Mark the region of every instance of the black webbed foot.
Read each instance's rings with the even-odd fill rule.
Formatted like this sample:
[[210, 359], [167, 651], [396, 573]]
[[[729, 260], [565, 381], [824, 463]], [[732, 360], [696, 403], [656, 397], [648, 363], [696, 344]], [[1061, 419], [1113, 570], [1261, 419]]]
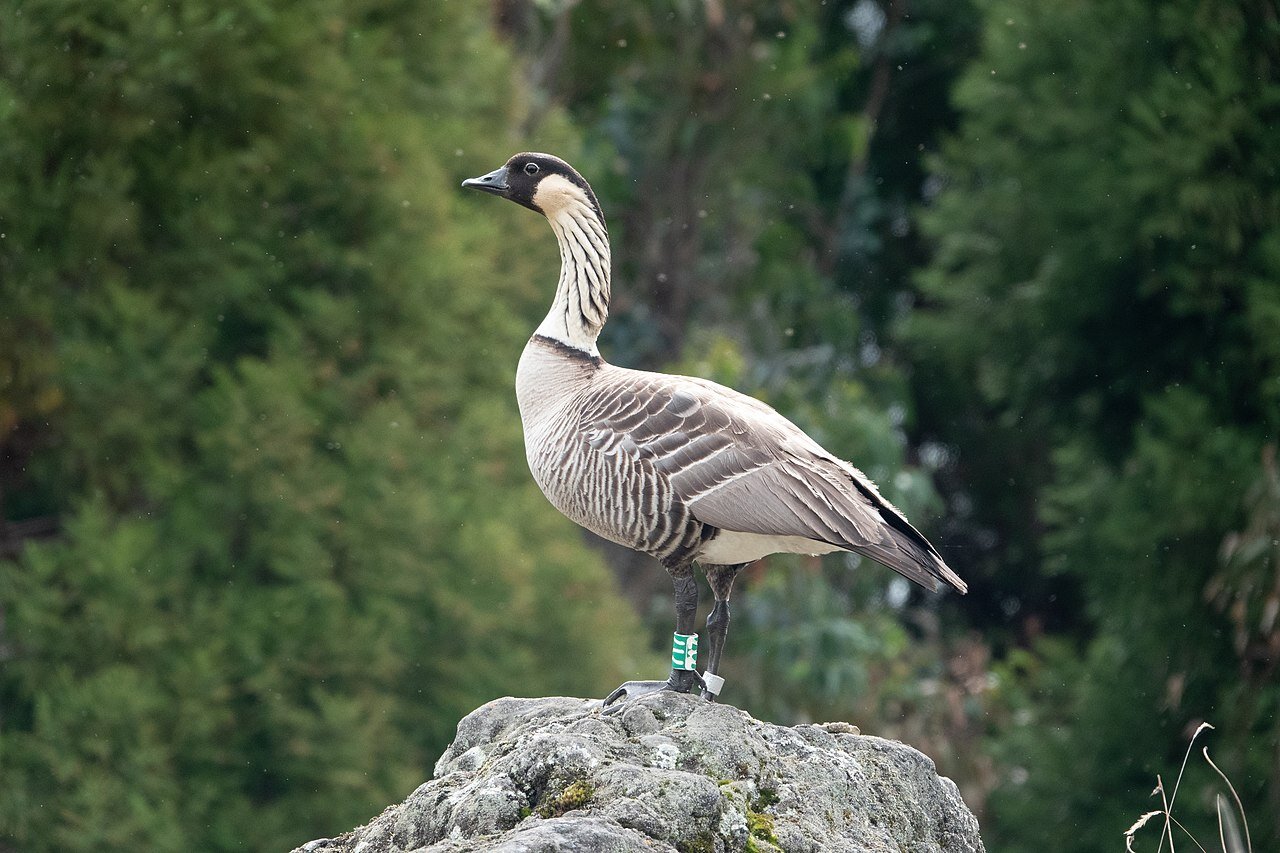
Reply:
[[611, 712], [619, 709], [624, 702], [642, 696], [672, 689], [668, 681], [629, 681], [622, 684], [608, 695], [603, 701], [603, 707], [606, 712]]
[[617, 711], [627, 702], [638, 697], [666, 691], [690, 693], [696, 688], [706, 688], [702, 678], [696, 671], [674, 670], [666, 681], [628, 681], [618, 687], [603, 700], [603, 708], [606, 714]]

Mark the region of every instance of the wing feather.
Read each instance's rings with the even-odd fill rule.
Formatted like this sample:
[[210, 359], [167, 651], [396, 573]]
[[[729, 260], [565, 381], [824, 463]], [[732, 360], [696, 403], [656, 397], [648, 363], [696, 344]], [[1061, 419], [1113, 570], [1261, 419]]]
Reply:
[[648, 461], [654, 472], [667, 479], [675, 499], [683, 503], [701, 523], [725, 530], [767, 535], [803, 537], [867, 555], [927, 588], [936, 589], [941, 579], [962, 592], [967, 588], [929, 543], [857, 468], [832, 456], [788, 420], [762, 402], [705, 380], [609, 368], [609, 380], [587, 399], [581, 411], [581, 427], [591, 446], [604, 452], [623, 452]]

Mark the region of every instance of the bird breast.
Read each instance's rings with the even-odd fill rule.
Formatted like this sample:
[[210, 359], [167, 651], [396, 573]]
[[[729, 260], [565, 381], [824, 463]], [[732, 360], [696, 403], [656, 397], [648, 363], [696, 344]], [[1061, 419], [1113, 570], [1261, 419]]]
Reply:
[[604, 374], [599, 362], [566, 354], [535, 338], [526, 348], [517, 371], [517, 397], [522, 418], [527, 459], [533, 477], [549, 501], [568, 518], [608, 540], [662, 558], [682, 544], [693, 521], [685, 509], [675, 504], [669, 482], [654, 471], [651, 464], [628, 450], [624, 440], [608, 446], [593, 446], [591, 433], [582, 426], [582, 406]]

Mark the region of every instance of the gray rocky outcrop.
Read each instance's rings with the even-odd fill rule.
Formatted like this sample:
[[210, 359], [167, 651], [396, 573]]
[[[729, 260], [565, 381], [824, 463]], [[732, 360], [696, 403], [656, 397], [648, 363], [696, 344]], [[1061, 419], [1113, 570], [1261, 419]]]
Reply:
[[902, 743], [863, 735], [845, 722], [784, 727], [761, 722], [735, 708], [672, 692], [632, 700], [620, 714], [603, 715], [598, 701], [567, 698], [501, 699], [482, 706], [460, 721], [456, 739], [437, 763], [433, 779], [362, 827], [339, 836], [302, 845], [294, 853], [390, 853], [394, 851], [537, 853], [544, 851], [819, 851], [979, 853], [984, 850], [976, 821], [951, 781], [938, 775], [931, 759]]

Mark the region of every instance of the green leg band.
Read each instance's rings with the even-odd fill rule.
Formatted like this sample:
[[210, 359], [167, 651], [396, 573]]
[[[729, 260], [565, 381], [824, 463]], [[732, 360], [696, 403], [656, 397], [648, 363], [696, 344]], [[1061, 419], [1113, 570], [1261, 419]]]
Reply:
[[687, 635], [675, 633], [673, 638], [672, 661], [672, 668], [676, 670], [695, 670], [697, 661], [698, 635], [694, 634]]

